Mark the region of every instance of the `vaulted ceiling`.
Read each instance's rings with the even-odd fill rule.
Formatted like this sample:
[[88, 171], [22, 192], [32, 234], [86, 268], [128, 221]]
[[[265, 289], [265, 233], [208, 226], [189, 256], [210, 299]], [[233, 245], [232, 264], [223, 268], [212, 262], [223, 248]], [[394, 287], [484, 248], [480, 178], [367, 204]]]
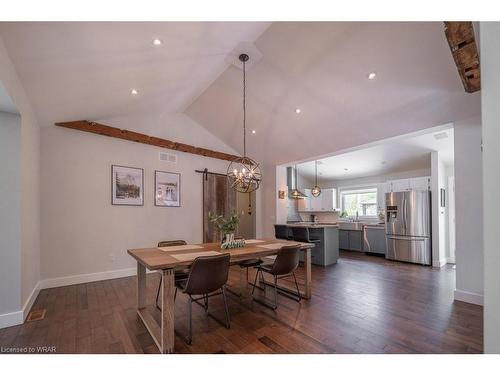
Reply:
[[[465, 93], [444, 35], [442, 23], [350, 23], [335, 22], [331, 23], [273, 23], [254, 43], [263, 57], [247, 74], [248, 110], [248, 127], [257, 133], [250, 137], [249, 154], [255, 158], [278, 164], [325, 154], [377, 140], [475, 116], [480, 112], [480, 95]], [[242, 149], [241, 70], [232, 65], [186, 110], [187, 114], [238, 150]], [[370, 81], [367, 77], [370, 72], [376, 72], [376, 78]], [[302, 109], [300, 115], [295, 112], [296, 108]]]
[[[247, 73], [248, 143], [249, 155], [266, 164], [282, 163], [330, 153], [376, 140], [475, 116], [480, 113], [480, 95], [465, 93], [444, 35], [442, 23], [351, 23], [337, 22], [241, 23], [0, 23], [0, 33], [42, 126], [56, 122], [83, 119], [92, 120], [138, 114], [184, 113], [236, 150], [242, 151], [242, 70], [229, 62], [234, 59], [235, 49], [242, 42], [252, 42], [251, 59], [256, 57], [255, 48], [262, 56]], [[164, 43], [157, 48], [151, 44], [153, 38], [160, 38]], [[375, 80], [366, 79], [369, 72], [376, 72]], [[138, 88], [138, 96], [129, 95], [132, 88]], [[141, 122], [129, 130], [141, 131]], [[158, 120], [158, 128], [169, 126]]]
[[[94, 120], [134, 113], [180, 113], [228, 67], [227, 56], [241, 41], [253, 41], [268, 27], [270, 23], [226, 22], [80, 22], [0, 23], [0, 34], [42, 126], [53, 125], [54, 122], [84, 119]], [[161, 46], [154, 46], [152, 42], [156, 37], [163, 42]], [[138, 89], [138, 96], [129, 95], [133, 88]], [[139, 124], [135, 130], [141, 130]], [[165, 124], [158, 123], [159, 128]]]

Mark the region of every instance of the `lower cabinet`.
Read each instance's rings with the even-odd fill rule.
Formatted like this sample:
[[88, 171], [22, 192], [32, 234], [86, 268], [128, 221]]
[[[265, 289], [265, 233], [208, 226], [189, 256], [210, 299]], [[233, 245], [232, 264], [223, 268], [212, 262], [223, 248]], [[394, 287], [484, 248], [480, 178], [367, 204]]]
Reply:
[[339, 248], [341, 249], [359, 251], [363, 251], [363, 231], [347, 230], [339, 230]]

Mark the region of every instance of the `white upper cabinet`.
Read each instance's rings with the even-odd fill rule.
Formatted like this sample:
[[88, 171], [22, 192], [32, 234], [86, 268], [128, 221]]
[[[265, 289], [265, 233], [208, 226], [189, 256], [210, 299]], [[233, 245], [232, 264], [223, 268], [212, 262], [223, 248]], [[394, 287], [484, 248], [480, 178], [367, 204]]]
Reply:
[[299, 212], [327, 212], [336, 210], [338, 208], [337, 203], [337, 190], [332, 188], [330, 189], [323, 189], [319, 197], [312, 197], [310, 189], [304, 189], [304, 194], [308, 197], [303, 199], [298, 201], [299, 206], [298, 208]]
[[430, 185], [430, 177], [426, 176], [424, 177], [420, 177], [405, 179], [396, 180], [388, 181], [386, 184], [386, 192], [396, 192], [414, 190], [428, 190]]

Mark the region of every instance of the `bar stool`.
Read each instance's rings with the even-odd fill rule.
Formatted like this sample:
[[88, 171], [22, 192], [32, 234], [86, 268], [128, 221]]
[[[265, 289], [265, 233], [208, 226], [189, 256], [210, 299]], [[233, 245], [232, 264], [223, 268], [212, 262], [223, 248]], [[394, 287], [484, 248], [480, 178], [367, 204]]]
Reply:
[[287, 225], [277, 224], [274, 225], [275, 231], [275, 238], [278, 239], [283, 239], [287, 240], [291, 238], [289, 228]]

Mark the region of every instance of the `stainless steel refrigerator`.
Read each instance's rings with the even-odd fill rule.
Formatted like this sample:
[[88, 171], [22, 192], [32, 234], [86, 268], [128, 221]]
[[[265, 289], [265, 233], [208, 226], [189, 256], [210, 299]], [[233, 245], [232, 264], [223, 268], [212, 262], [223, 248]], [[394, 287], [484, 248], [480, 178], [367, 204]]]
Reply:
[[386, 193], [386, 235], [387, 247], [386, 258], [389, 259], [409, 262], [427, 265], [431, 265], [432, 261], [431, 242], [431, 198], [430, 191], [407, 191], [403, 192], [396, 192]]

